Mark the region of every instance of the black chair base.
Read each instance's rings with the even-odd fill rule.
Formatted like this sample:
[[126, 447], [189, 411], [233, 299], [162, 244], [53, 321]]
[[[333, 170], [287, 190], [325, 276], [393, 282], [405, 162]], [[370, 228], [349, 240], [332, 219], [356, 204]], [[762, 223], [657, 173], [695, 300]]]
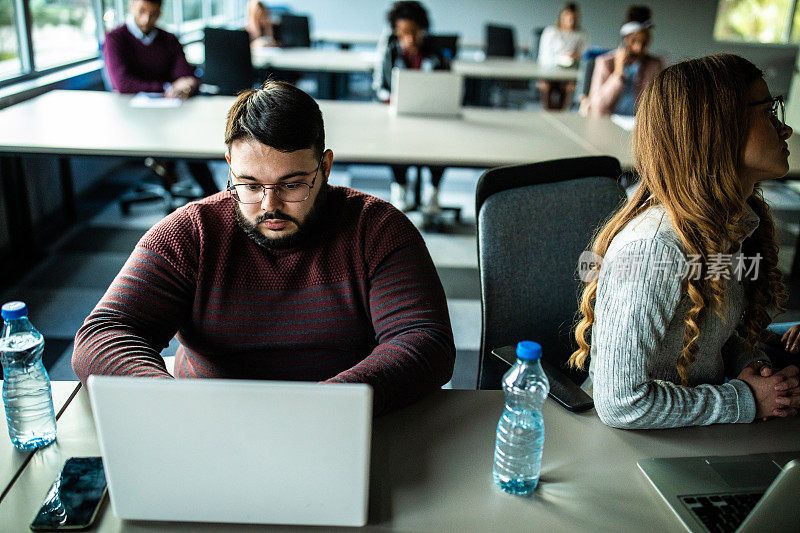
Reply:
[[189, 201], [203, 198], [203, 193], [197, 194], [191, 180], [185, 180], [179, 181], [174, 175], [174, 165], [167, 164], [148, 158], [144, 163], [151, 171], [155, 179], [141, 183], [132, 191], [123, 194], [119, 201], [120, 208], [123, 215], [128, 215], [132, 205], [149, 202], [163, 202], [167, 215], [178, 207], [176, 200], [185, 200]]

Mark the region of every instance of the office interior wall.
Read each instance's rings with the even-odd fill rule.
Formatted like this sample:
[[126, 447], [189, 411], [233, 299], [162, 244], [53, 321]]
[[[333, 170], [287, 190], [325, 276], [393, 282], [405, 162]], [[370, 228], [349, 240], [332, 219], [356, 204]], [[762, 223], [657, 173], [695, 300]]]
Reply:
[[[432, 21], [432, 31], [447, 33], [459, 33], [464, 42], [477, 43], [484, 41], [483, 28], [486, 21], [514, 26], [519, 44], [530, 45], [533, 28], [553, 24], [562, 5], [563, 0], [424, 0]], [[639, 2], [651, 6], [655, 25], [652, 49], [673, 61], [700, 54], [713, 43], [713, 30], [718, 0], [659, 0]], [[294, 11], [311, 15], [312, 30], [372, 34], [378, 34], [386, 27], [385, 16], [392, 1], [356, 0], [280, 0], [273, 3], [288, 6]], [[611, 49], [619, 43], [618, 32], [628, 5], [635, 2], [627, 0], [586, 0], [579, 3], [582, 13], [582, 25], [589, 35], [592, 44]]]

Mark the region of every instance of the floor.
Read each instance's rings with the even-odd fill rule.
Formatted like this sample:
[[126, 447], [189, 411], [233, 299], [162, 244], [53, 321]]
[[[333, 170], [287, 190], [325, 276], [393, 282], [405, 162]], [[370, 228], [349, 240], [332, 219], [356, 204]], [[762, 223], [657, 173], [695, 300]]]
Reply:
[[[164, 215], [163, 207], [153, 204], [134, 206], [129, 216], [122, 216], [115, 198], [143, 176], [140, 167], [124, 167], [116, 171], [79, 201], [81, 222], [53, 241], [45, 258], [12, 285], [0, 289], [0, 301], [23, 300], [28, 304], [33, 322], [46, 338], [45, 364], [53, 380], [76, 379], [70, 363], [74, 335], [121, 267], [142, 234]], [[442, 185], [441, 204], [462, 207], [462, 223], [448, 228], [446, 233], [423, 233], [447, 294], [457, 353], [454, 375], [447, 387], [475, 389], [480, 339], [480, 291], [476, 251], [474, 193], [482, 169], [447, 169]], [[777, 224], [782, 269], [788, 272], [800, 219], [800, 194], [783, 183], [769, 183], [764, 192], [772, 207]], [[378, 166], [335, 166], [330, 179], [332, 184], [349, 186], [385, 199], [389, 196], [390, 169]], [[780, 320], [800, 320], [800, 283], [789, 283], [790, 298], [788, 311]], [[211, 165], [220, 186], [225, 183], [227, 167], [222, 162]], [[173, 354], [177, 346], [174, 342], [163, 354]], [[419, 225], [422, 221], [413, 212], [409, 217]]]

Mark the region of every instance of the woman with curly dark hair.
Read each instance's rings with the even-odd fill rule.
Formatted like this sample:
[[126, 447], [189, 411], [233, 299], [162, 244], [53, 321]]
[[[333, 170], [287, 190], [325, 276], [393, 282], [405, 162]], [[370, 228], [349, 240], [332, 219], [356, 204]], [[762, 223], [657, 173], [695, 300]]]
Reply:
[[[382, 47], [378, 54], [379, 62], [374, 71], [373, 88], [379, 101], [388, 102], [391, 94], [391, 73], [393, 68], [424, 70], [448, 70], [450, 65], [441, 48], [436, 46], [428, 34], [430, 22], [426, 8], [418, 1], [398, 1], [393, 4], [386, 17], [392, 31], [381, 43]], [[391, 186], [391, 203], [401, 210], [407, 210], [406, 197], [408, 193], [407, 178], [408, 165], [392, 165], [394, 180]], [[444, 171], [444, 167], [430, 167], [433, 189], [432, 194], [427, 197], [423, 209], [427, 214], [434, 215], [439, 212], [438, 187]]]

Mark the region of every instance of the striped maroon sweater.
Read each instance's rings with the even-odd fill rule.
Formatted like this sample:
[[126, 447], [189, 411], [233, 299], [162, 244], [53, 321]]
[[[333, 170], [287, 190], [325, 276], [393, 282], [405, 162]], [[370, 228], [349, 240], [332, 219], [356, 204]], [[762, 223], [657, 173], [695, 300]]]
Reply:
[[142, 238], [111, 286], [77, 333], [72, 361], [74, 370], [84, 383], [90, 374], [101, 374], [170, 377], [159, 354], [176, 333], [180, 343], [175, 362], [176, 378], [235, 378], [369, 383], [373, 388], [376, 414], [407, 404], [450, 380], [456, 353], [443, 289], [421, 235], [402, 213], [383, 201], [347, 188], [331, 187], [313, 236], [293, 249], [274, 251], [259, 246], [237, 225], [234, 201], [226, 190], [179, 209], [154, 226]]

